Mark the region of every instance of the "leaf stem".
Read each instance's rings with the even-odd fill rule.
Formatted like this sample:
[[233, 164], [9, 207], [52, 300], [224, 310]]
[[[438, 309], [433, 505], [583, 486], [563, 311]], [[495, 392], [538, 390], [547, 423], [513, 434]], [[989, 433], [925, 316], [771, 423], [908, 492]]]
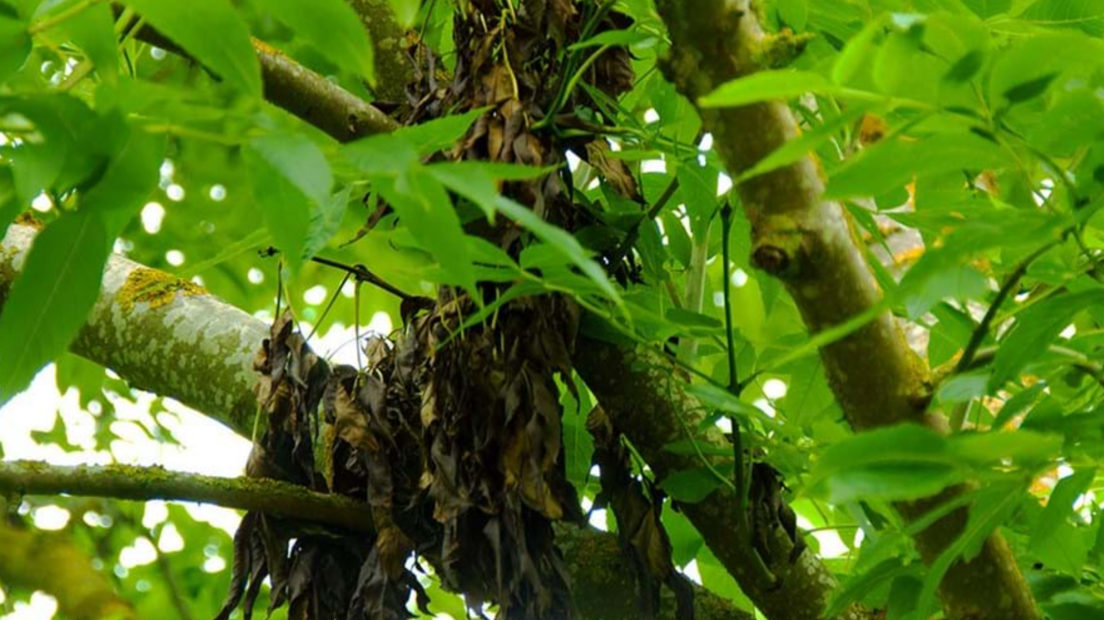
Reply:
[[103, 0], [82, 0], [82, 1], [50, 17], [45, 18], [33, 24], [28, 27], [28, 34], [33, 36], [50, 29], [78, 15]]

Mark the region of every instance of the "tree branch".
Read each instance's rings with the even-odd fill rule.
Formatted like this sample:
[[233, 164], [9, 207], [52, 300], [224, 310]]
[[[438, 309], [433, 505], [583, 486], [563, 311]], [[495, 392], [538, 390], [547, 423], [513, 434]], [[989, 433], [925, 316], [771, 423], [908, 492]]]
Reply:
[[[670, 362], [660, 354], [644, 347], [635, 350], [581, 337], [573, 360], [577, 370], [616, 426], [625, 434], [660, 479], [675, 472], [700, 467], [701, 463], [694, 457], [675, 454], [665, 448], [673, 442], [687, 439], [684, 428], [697, 428], [703, 417], [701, 404], [684, 390], [685, 382]], [[769, 564], [770, 572], [765, 572], [750, 539], [739, 531], [738, 501], [728, 489], [719, 489], [699, 503], [679, 505], [681, 509], [700, 532], [708, 546], [737, 581], [744, 592], [768, 618], [794, 620], [821, 620], [829, 599], [838, 585], [834, 577], [813, 553], [807, 550], [791, 560], [794, 545], [786, 533], [778, 530], [763, 533], [770, 545], [775, 561]], [[866, 610], [854, 606], [836, 618], [840, 620], [856, 620], [874, 617]], [[730, 450], [717, 430], [713, 430], [695, 440]]]
[[[858, 245], [848, 216], [840, 204], [820, 199], [825, 187], [816, 162], [809, 156], [796, 163], [746, 181], [737, 187], [753, 229], [753, 260], [756, 266], [784, 281], [812, 334], [837, 325], [877, 307], [883, 297], [862, 250]], [[891, 313], [885, 312], [848, 337], [822, 348], [821, 354], [831, 387], [852, 426], [859, 431], [906, 421], [924, 423], [945, 433], [945, 418], [926, 415], [931, 396], [928, 370], [912, 351]], [[723, 83], [757, 71], [760, 54], [767, 42], [750, 0], [702, 0], [693, 3], [660, 0], [656, 3], [670, 33], [673, 48], [663, 70], [680, 92], [695, 102]], [[970, 563], [958, 562], [945, 574], [940, 591], [947, 617], [977, 620], [1039, 620], [1040, 616], [1012, 553], [999, 533], [989, 538], [978, 556]], [[799, 131], [787, 103], [776, 101], [718, 110], [698, 109], [707, 130], [714, 134], [716, 149], [735, 178], [797, 135]], [[963, 531], [968, 513], [962, 508], [923, 531], [915, 538], [922, 557], [930, 563]], [[948, 489], [941, 498], [898, 505], [907, 520], [919, 518], [934, 501], [943, 501], [958, 490]]]
[[[71, 495], [145, 501], [156, 499], [208, 503], [245, 510], [256, 510], [288, 518], [305, 520], [369, 534], [374, 532], [369, 505], [340, 496], [316, 493], [298, 486], [275, 481], [246, 478], [219, 478], [150, 468], [119, 465], [66, 467], [34, 462], [0, 462], [0, 492], [36, 495]], [[588, 528], [561, 526], [557, 528], [557, 538], [565, 542], [565, 559], [577, 584], [576, 601], [586, 618], [603, 619], [635, 618], [640, 613], [631, 573], [624, 570], [622, 555], [615, 536]], [[695, 615], [700, 620], [751, 620], [752, 616], [704, 589], [696, 588]], [[5, 540], [5, 530], [0, 528], [0, 575], [21, 556], [9, 560]], [[674, 618], [676, 606], [672, 596], [664, 600], [662, 618]], [[102, 615], [85, 615], [78, 620], [106, 617]]]
[[369, 506], [342, 496], [317, 493], [300, 486], [266, 479], [240, 478], [224, 478], [168, 471], [159, 467], [139, 467], [124, 465], [90, 466], [59, 466], [30, 461], [0, 462], [0, 491], [32, 495], [68, 495], [144, 501], [159, 499], [208, 503], [230, 508], [259, 511], [282, 517], [307, 520], [356, 532], [374, 532]]
[[[315, 72], [301, 65], [272, 46], [253, 37], [252, 42], [260, 62], [265, 99], [343, 143], [371, 135], [393, 131], [399, 126], [396, 121], [379, 109]], [[185, 51], [152, 27], [144, 26], [134, 34], [135, 38], [178, 54], [187, 55]]]

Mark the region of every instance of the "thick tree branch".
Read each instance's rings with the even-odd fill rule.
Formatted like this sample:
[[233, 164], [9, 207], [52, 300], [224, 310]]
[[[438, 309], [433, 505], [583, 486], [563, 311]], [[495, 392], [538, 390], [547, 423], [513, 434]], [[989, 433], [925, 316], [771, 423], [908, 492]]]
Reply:
[[[633, 351], [619, 346], [583, 338], [578, 344], [574, 360], [578, 372], [601, 403], [615, 426], [624, 432], [660, 479], [676, 471], [700, 467], [701, 463], [694, 457], [675, 454], [665, 448], [673, 442], [688, 439], [685, 428], [696, 429], [703, 418], [701, 405], [684, 391], [685, 381], [668, 360], [659, 354], [643, 348]], [[769, 619], [820, 620], [837, 582], [815, 555], [807, 550], [791, 560], [793, 544], [783, 530], [764, 532], [769, 541], [774, 559], [769, 568], [778, 581], [772, 582], [756, 561], [756, 551], [738, 531], [738, 502], [730, 491], [719, 489], [700, 503], [682, 505], [681, 509], [701, 533], [708, 546], [738, 582], [744, 592]], [[874, 617], [866, 610], [854, 606], [839, 616], [837, 620], [856, 620]], [[723, 446], [723, 440], [715, 430], [710, 436], [696, 438], [700, 442]]]
[[[257, 381], [251, 363], [269, 329], [261, 321], [194, 287], [189, 287], [169, 274], [146, 268], [118, 255], [111, 256], [105, 269], [99, 297], [78, 337], [70, 347], [73, 352], [122, 375], [133, 387], [170, 397], [209, 414], [246, 438], [251, 436], [258, 407], [251, 388]], [[30, 226], [12, 225], [0, 245], [0, 305], [22, 267], [37, 231]], [[161, 294], [149, 297], [150, 291], [162, 290]]]
[[388, 0], [347, 0], [358, 14], [369, 33], [375, 48], [375, 60], [377, 80], [376, 95], [381, 100], [398, 103], [406, 103], [405, 87], [412, 82], [413, 64], [406, 52], [407, 43], [405, 30], [396, 22]]
[[23, 589], [47, 592], [57, 600], [61, 615], [72, 620], [100, 620], [106, 618], [121, 620], [138, 620], [133, 607], [116, 593], [111, 582], [105, 574], [94, 569], [88, 556], [70, 542], [67, 535], [59, 533], [40, 532], [15, 526], [0, 517], [0, 581]]
[[300, 486], [271, 480], [247, 478], [222, 478], [169, 471], [158, 467], [138, 467], [123, 465], [91, 466], [59, 466], [27, 461], [0, 462], [0, 492], [34, 495], [70, 495], [146, 501], [155, 499], [176, 500], [215, 504], [230, 508], [260, 511], [281, 517], [302, 519], [359, 532], [373, 532], [373, 524], [368, 506], [342, 496], [317, 493]]
[[[124, 465], [66, 467], [23, 461], [19, 462], [0, 462], [0, 492], [34, 495], [72, 495], [142, 501], [157, 499], [209, 503], [231, 508], [261, 511], [278, 516], [309, 521], [368, 534], [375, 532], [369, 506], [340, 496], [315, 493], [298, 486], [275, 481], [244, 478], [221, 478]], [[564, 548], [567, 564], [577, 584], [576, 603], [587, 619], [630, 619], [640, 613], [631, 572], [625, 571], [617, 537], [591, 529], [563, 526], [558, 529], [558, 538], [566, 542]], [[696, 617], [700, 620], [751, 620], [751, 616], [709, 592], [698, 588], [695, 594]], [[4, 542], [8, 533], [0, 527], [0, 575], [7, 575], [9, 566], [23, 561], [23, 554], [7, 552]], [[675, 618], [675, 601], [664, 599], [664, 618]], [[34, 587], [54, 591], [43, 584]], [[114, 594], [107, 583], [107, 592]], [[48, 564], [43, 570], [52, 570]]]
[[[882, 296], [842, 205], [820, 199], [824, 188], [815, 160], [809, 158], [743, 183], [737, 187], [753, 226], [753, 260], [759, 268], [783, 280], [813, 334], [876, 307]], [[926, 414], [931, 395], [928, 374], [890, 313], [884, 313], [855, 333], [820, 350], [832, 389], [855, 430], [861, 430], [907, 421], [924, 423], [945, 432], [945, 419]], [[670, 33], [673, 49], [664, 71], [682, 93], [694, 101], [725, 82], [755, 72], [765, 38], [750, 0], [702, 0], [692, 3], [664, 0], [656, 2]], [[1005, 541], [994, 534], [973, 562], [955, 564], [942, 581], [941, 596], [949, 618], [978, 620], [1036, 620], [1040, 618], [1029, 589]], [[786, 102], [772, 102], [718, 110], [699, 109], [706, 128], [715, 135], [716, 149], [733, 175], [746, 171], [799, 132]], [[916, 543], [925, 561], [932, 562], [965, 527], [967, 513], [963, 508], [918, 534]], [[937, 499], [898, 506], [907, 519], [917, 519]]]
[[[317, 73], [301, 65], [272, 46], [254, 38], [252, 42], [260, 61], [265, 99], [274, 105], [281, 108], [323, 131], [338, 141], [346, 142], [359, 138], [392, 131], [398, 127], [398, 123], [384, 112]], [[179, 54], [186, 54], [181, 48], [156, 30], [146, 26], [134, 34], [137, 39]]]

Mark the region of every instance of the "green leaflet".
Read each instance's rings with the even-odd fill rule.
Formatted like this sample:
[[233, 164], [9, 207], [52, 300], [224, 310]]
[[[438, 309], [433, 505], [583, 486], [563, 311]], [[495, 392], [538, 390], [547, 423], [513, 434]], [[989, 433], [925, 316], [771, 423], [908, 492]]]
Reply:
[[988, 168], [1001, 165], [1006, 157], [998, 145], [987, 139], [971, 133], [938, 134], [918, 141], [887, 140], [865, 150], [833, 174], [826, 191], [826, 196], [832, 198], [879, 195], [906, 185], [915, 178], [962, 170], [977, 173]]
[[101, 179], [84, 197], [78, 211], [66, 214], [39, 234], [27, 257], [23, 272], [13, 285], [0, 318], [0, 402], [6, 402], [26, 387], [41, 368], [62, 353], [76, 336], [97, 298], [103, 269], [115, 239], [156, 185], [158, 168], [164, 149], [164, 139], [141, 132], [133, 132], [126, 146], [111, 163]]
[[228, 0], [190, 0], [186, 2], [168, 2], [161, 0], [124, 0], [126, 4], [135, 10], [160, 32], [177, 44], [220, 77], [243, 92], [256, 97], [261, 96], [262, 88], [259, 62], [250, 40], [249, 30]]
[[999, 388], [1012, 379], [1031, 362], [1041, 355], [1079, 311], [1104, 304], [1104, 290], [1097, 289], [1059, 296], [1040, 303], [1024, 312], [1018, 319], [1016, 325], [1002, 342], [993, 364], [993, 373], [988, 384], [991, 390]]
[[820, 74], [806, 71], [785, 70], [759, 72], [732, 81], [722, 85], [713, 92], [701, 99], [699, 103], [706, 108], [736, 107], [769, 100], [786, 100], [799, 97], [807, 93], [830, 94], [839, 92], [840, 88]]
[[27, 32], [27, 24], [19, 19], [0, 13], [0, 83], [7, 81], [9, 77], [18, 71], [23, 65], [31, 51], [32, 41]]
[[115, 22], [109, 5], [101, 4], [92, 7], [63, 23], [63, 27], [68, 36], [83, 50], [95, 67], [98, 74], [105, 82], [115, 84], [118, 80], [118, 46], [114, 30]]
[[[307, 260], [322, 247], [332, 234], [321, 240], [323, 228], [312, 228], [312, 218], [317, 218], [321, 212], [336, 209], [335, 200], [331, 195], [333, 179], [328, 162], [318, 147], [304, 136], [284, 133], [264, 136], [252, 141], [245, 153], [254, 195], [276, 242], [284, 252], [286, 259], [293, 270], [297, 270], [302, 260]], [[327, 229], [333, 230], [334, 225], [327, 225]], [[339, 206], [343, 213], [344, 202]]]
[[313, 0], [306, 2], [299, 0], [258, 0], [260, 6], [309, 42], [329, 61], [359, 76], [371, 84], [375, 84], [374, 49], [367, 30], [352, 7], [343, 0]]

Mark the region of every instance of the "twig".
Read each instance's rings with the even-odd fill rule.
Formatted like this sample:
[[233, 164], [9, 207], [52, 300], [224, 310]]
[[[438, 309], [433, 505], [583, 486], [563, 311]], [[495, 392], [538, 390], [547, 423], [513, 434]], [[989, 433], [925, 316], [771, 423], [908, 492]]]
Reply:
[[[1048, 353], [1067, 359], [1071, 367], [1090, 377], [1104, 388], [1104, 365], [1094, 361], [1087, 355], [1074, 349], [1057, 345], [1052, 345], [1047, 348]], [[989, 363], [995, 359], [999, 347], [994, 346], [980, 349], [974, 357], [973, 363], [963, 370], [969, 371]]]
[[159, 467], [140, 467], [121, 465], [93, 466], [59, 466], [31, 461], [0, 462], [0, 492], [36, 495], [68, 494], [76, 496], [101, 497], [141, 501], [156, 499], [209, 503], [229, 508], [261, 511], [275, 515], [339, 527], [352, 531], [370, 533], [374, 531], [370, 510], [367, 505], [342, 496], [318, 493], [296, 485], [265, 479], [223, 478], [168, 471]]
[[311, 260], [315, 263], [342, 270], [356, 277], [358, 281], [371, 284], [399, 298], [404, 301], [418, 300], [417, 296], [410, 295], [404, 292], [383, 280], [370, 271], [364, 265], [349, 265], [333, 260], [315, 256]]
[[988, 333], [999, 310], [1023, 277], [1032, 263], [1061, 242], [1056, 241], [1047, 244], [1037, 250], [1023, 260], [1009, 276], [999, 291], [982, 320], [974, 331], [955, 369], [955, 374], [961, 373], [973, 363], [973, 359]]
[[619, 262], [629, 253], [639, 238], [640, 230], [645, 223], [655, 219], [666, 206], [679, 188], [679, 179], [674, 178], [651, 208], [636, 221], [622, 242], [614, 251], [609, 260], [609, 264], [613, 265]]

